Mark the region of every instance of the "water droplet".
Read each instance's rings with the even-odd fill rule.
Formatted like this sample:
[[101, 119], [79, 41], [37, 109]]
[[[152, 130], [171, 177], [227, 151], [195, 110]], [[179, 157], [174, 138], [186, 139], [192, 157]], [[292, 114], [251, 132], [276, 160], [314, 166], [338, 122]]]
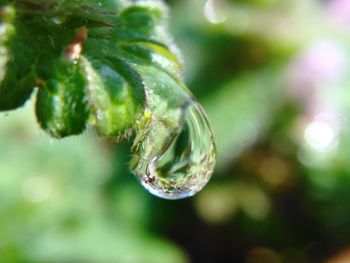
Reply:
[[[173, 116], [180, 116], [179, 121], [169, 122], [162, 120], [151, 120], [148, 130], [136, 138], [133, 151], [134, 153], [131, 164], [131, 168], [144, 187], [151, 193], [159, 197], [167, 199], [179, 199], [192, 196], [198, 192], [206, 185], [210, 178], [214, 168], [216, 155], [212, 132], [202, 107], [197, 103], [192, 100], [179, 110], [181, 114], [173, 114]], [[178, 127], [174, 127], [174, 123], [178, 123]]]

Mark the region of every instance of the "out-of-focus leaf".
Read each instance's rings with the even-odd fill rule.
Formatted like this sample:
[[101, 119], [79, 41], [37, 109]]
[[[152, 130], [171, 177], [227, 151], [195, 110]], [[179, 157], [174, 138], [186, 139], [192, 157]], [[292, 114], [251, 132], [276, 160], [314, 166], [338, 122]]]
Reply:
[[210, 97], [203, 102], [207, 110], [208, 115], [212, 123], [217, 145], [218, 153], [218, 168], [223, 167], [245, 148], [251, 145], [264, 130], [269, 127], [271, 118], [279, 104], [278, 100], [281, 84], [277, 75], [281, 71], [268, 67], [267, 69], [253, 73], [247, 74], [227, 84]]

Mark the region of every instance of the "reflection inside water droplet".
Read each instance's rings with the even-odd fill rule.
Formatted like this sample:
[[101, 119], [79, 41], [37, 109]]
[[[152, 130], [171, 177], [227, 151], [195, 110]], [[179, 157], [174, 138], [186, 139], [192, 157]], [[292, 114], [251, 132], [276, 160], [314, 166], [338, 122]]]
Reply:
[[[177, 122], [168, 122], [169, 119], [152, 120], [148, 129], [135, 140], [134, 149], [134, 153], [131, 164], [132, 169], [145, 188], [151, 193], [159, 197], [169, 199], [179, 199], [192, 196], [202, 189], [206, 185], [210, 178], [214, 168], [215, 162], [215, 149], [212, 132], [209, 125], [203, 110], [198, 103], [191, 100], [191, 102], [179, 110], [181, 114], [175, 114], [170, 118], [174, 119], [174, 116], [180, 116]], [[179, 124], [174, 128], [174, 123]]]

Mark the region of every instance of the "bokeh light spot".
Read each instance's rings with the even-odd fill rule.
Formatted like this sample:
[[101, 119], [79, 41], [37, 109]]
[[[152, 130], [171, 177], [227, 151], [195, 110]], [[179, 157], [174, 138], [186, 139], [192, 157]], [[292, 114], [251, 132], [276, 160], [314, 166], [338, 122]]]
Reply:
[[332, 126], [325, 122], [319, 121], [314, 121], [309, 124], [306, 128], [304, 133], [304, 137], [307, 144], [313, 149], [317, 151], [326, 151], [330, 150], [336, 141], [337, 134], [335, 130], [334, 130]]
[[210, 23], [215, 24], [219, 24], [225, 22], [227, 18], [220, 7], [220, 3], [218, 3], [218, 1], [213, 0], [209, 0], [205, 3], [204, 8], [204, 14], [206, 18]]
[[47, 200], [52, 192], [52, 185], [50, 181], [46, 178], [41, 176], [35, 176], [33, 177], [28, 178], [30, 179], [25, 180], [22, 186], [22, 192], [23, 196], [26, 200], [30, 202], [37, 203], [42, 202]]

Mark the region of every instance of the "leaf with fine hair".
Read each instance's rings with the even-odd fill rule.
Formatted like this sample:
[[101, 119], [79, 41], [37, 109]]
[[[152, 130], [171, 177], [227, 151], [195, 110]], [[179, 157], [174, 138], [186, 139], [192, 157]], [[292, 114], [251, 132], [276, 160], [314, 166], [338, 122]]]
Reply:
[[[33, 0], [19, 0], [9, 4], [13, 1], [2, 1], [3, 10], [10, 10], [11, 16], [2, 13], [1, 55], [0, 65], [5, 75], [1, 78], [0, 95], [0, 110], [11, 110], [23, 105], [33, 91], [33, 87], [38, 87], [36, 109], [37, 118], [40, 126], [52, 136], [58, 138], [82, 133], [87, 124], [93, 126], [102, 137], [121, 138], [129, 137], [136, 129], [140, 131], [142, 124], [147, 122], [148, 114], [156, 116], [157, 106], [153, 102], [157, 89], [165, 91], [164, 101], [176, 99], [177, 89], [181, 91], [182, 85], [180, 81], [182, 68], [177, 49], [167, 31], [167, 7], [160, 1], [104, 1], [82, 0], [77, 1]], [[164, 76], [175, 84], [165, 85]], [[150, 85], [149, 72], [153, 72], [152, 80], [154, 84]]]

